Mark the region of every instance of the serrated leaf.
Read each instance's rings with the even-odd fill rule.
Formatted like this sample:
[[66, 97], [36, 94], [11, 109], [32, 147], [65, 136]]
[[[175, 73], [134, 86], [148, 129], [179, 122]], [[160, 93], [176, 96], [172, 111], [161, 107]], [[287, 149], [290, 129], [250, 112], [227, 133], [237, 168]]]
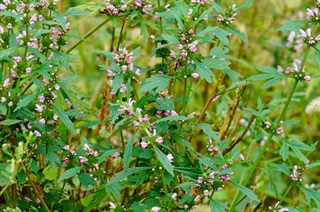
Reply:
[[108, 194], [112, 194], [118, 199], [122, 198], [121, 197], [121, 193], [120, 192], [123, 188], [122, 186], [117, 183], [112, 183], [114, 184], [106, 184], [105, 189], [105, 190]]
[[313, 199], [316, 204], [319, 209], [320, 207], [320, 192], [312, 189], [306, 188], [303, 187], [299, 185], [299, 188], [304, 192], [305, 196], [306, 199], [309, 205], [311, 205], [311, 202]]
[[299, 29], [300, 30], [302, 25], [309, 23], [310, 23], [310, 21], [304, 20], [292, 20], [294, 21], [289, 21], [282, 25], [278, 30], [284, 32], [289, 31], [293, 31], [297, 33], [299, 33]]
[[49, 152], [45, 155], [45, 159], [44, 160], [45, 164], [46, 164], [50, 162], [52, 168], [54, 168], [61, 164], [61, 160], [59, 156], [50, 148], [49, 147]]
[[178, 121], [187, 120], [191, 118], [184, 116], [167, 116], [169, 117], [162, 118], [152, 123], [152, 124], [156, 124], [164, 121]]
[[296, 157], [301, 161], [305, 162], [306, 163], [309, 161], [307, 157], [296, 147], [294, 146], [290, 146], [290, 147], [293, 151], [294, 152]]
[[214, 212], [225, 212], [228, 207], [225, 203], [213, 200], [214, 199], [210, 199], [210, 203], [211, 211]]
[[117, 93], [117, 92], [121, 86], [123, 82], [123, 75], [121, 74], [117, 74], [113, 80], [112, 85], [112, 91], [113, 93]]
[[280, 164], [277, 164], [273, 163], [269, 165], [274, 168], [275, 168], [275, 170], [283, 173], [287, 175], [288, 176], [290, 176], [290, 173], [288, 165], [284, 163]]
[[172, 44], [178, 44], [181, 42], [173, 35], [164, 34], [160, 36], [164, 38], [163, 39], [171, 43]]
[[88, 173], [82, 173], [78, 174], [78, 176], [80, 183], [84, 185], [87, 189], [89, 185], [96, 186], [97, 186], [97, 184]]
[[77, 134], [77, 132], [76, 132], [74, 127], [73, 124], [69, 118], [66, 114], [66, 113], [61, 111], [57, 108], [54, 107], [54, 111], [55, 111], [59, 118], [67, 128], [68, 130], [74, 134]]
[[200, 129], [202, 129], [204, 133], [205, 133], [208, 140], [211, 140], [212, 139], [216, 141], [221, 141], [217, 134], [218, 133], [212, 130], [212, 126], [208, 124], [204, 123], [201, 123], [198, 125]]
[[8, 49], [2, 50], [0, 52], [0, 60], [6, 57], [7, 57], [13, 53], [15, 53], [13, 52], [17, 49], [9, 48]]
[[80, 167], [71, 168], [61, 175], [57, 182], [61, 182], [62, 181], [70, 178], [74, 176], [81, 170], [85, 167], [84, 166], [80, 166]]
[[228, 32], [224, 30], [219, 27], [213, 27], [211, 31], [212, 31], [212, 32], [223, 44], [228, 46], [229, 45], [229, 41], [227, 37], [229, 34]]
[[68, 9], [66, 13], [65, 12], [64, 16], [73, 16], [86, 15], [90, 13], [91, 12], [85, 11], [87, 10], [82, 10], [78, 8], [74, 7], [73, 7], [69, 9]]
[[198, 61], [195, 60], [196, 67], [196, 71], [200, 76], [203, 80], [203, 78], [206, 79], [207, 82], [210, 83], [212, 82], [212, 77], [215, 76], [210, 68], [209, 68], [202, 63]]
[[62, 15], [57, 11], [53, 10], [53, 12], [55, 16], [56, 22], [64, 29], [62, 30], [66, 30], [66, 22], [63, 16], [64, 15]]
[[173, 176], [174, 176], [173, 167], [166, 155], [160, 150], [155, 146], [153, 146], [154, 149], [158, 159], [159, 159], [160, 162], [167, 171]]
[[149, 78], [146, 79], [141, 85], [141, 92], [147, 92], [153, 90], [154, 88], [156, 93], [157, 91], [157, 93], [167, 88], [170, 81], [170, 80], [174, 78], [174, 77], [167, 76], [163, 75], [154, 75]]
[[157, 99], [156, 102], [157, 102], [156, 109], [161, 110], [174, 110], [174, 103], [172, 99], [170, 98], [167, 98], [163, 99]]
[[252, 200], [259, 202], [260, 202], [260, 201], [256, 195], [249, 189], [233, 181], [228, 181], [238, 187], [242, 193]]
[[236, 35], [246, 43], [248, 43], [248, 37], [242, 32], [238, 29], [236, 28], [226, 28], [226, 32], [227, 31], [232, 34], [235, 34]]
[[283, 142], [283, 143], [280, 149], [280, 155], [281, 155], [283, 160], [286, 161], [289, 156], [289, 146], [285, 143], [287, 142]]
[[299, 149], [310, 151], [312, 151], [315, 149], [311, 147], [304, 143], [303, 143], [296, 141], [291, 141], [291, 142], [286, 140], [285, 143], [286, 143], [291, 147], [295, 147]]
[[202, 164], [211, 168], [215, 171], [218, 170], [218, 169], [214, 163], [207, 158], [198, 158], [199, 162]]
[[265, 89], [270, 87], [276, 83], [280, 81], [281, 77], [274, 77], [274, 78], [268, 81], [264, 84], [262, 85], [261, 89]]
[[278, 197], [278, 193], [277, 186], [274, 184], [273, 179], [267, 170], [263, 169], [262, 169], [267, 176], [269, 180], [271, 185], [271, 189], [275, 192], [277, 199]]
[[32, 95], [24, 97], [17, 105], [17, 106], [14, 111], [15, 112], [21, 108], [28, 105], [35, 97], [39, 95], [39, 92], [35, 93], [32, 94]]
[[123, 158], [124, 168], [125, 173], [129, 167], [130, 160], [132, 153], [133, 141], [134, 143], [135, 136], [132, 136], [130, 140], [126, 146], [125, 149]]
[[5, 120], [0, 122], [0, 125], [8, 126], [16, 124], [22, 122], [21, 120], [13, 119], [7, 119]]

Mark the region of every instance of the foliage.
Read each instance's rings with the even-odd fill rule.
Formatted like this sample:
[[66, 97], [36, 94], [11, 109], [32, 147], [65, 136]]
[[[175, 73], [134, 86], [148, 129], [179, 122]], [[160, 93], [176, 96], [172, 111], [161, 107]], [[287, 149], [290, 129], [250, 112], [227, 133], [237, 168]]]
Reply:
[[[317, 70], [320, 63], [318, 28], [320, 1], [311, 4], [303, 3], [307, 13], [296, 20], [279, 5], [272, 12], [275, 17], [283, 13], [281, 26], [278, 20], [272, 20], [272, 31], [244, 20], [250, 9], [261, 10], [257, 3], [250, 0], [237, 4], [233, 1], [153, 1], [143, 0], [129, 1], [107, 0], [68, 2], [61, 0], [1, 0], [0, 5], [0, 94], [0, 141], [1, 145], [0, 180], [0, 208], [4, 211], [240, 211], [316, 211], [320, 206], [318, 177], [320, 164], [316, 156], [319, 98], [312, 101], [304, 112], [308, 100], [317, 95]], [[266, 14], [261, 14], [265, 21], [272, 18]], [[301, 107], [289, 107], [299, 101]], [[272, 62], [265, 60], [266, 51]], [[249, 16], [254, 19], [259, 16], [254, 13]], [[312, 111], [316, 116], [308, 116]]]

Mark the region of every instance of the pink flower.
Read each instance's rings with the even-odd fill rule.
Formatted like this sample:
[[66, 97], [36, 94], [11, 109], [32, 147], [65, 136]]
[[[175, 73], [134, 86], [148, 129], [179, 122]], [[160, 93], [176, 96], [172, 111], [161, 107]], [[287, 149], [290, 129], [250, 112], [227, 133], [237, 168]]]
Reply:
[[170, 163], [172, 163], [174, 158], [172, 154], [168, 154], [167, 157]]
[[170, 57], [173, 59], [177, 58], [176, 57], [176, 55], [174, 51], [172, 50], [170, 50]]
[[157, 212], [161, 210], [161, 208], [156, 206], [151, 208], [152, 212]]
[[177, 200], [177, 193], [173, 193], [171, 196], [171, 199], [176, 200]]
[[195, 202], [200, 201], [201, 201], [201, 197], [199, 195], [197, 196], [196, 196], [194, 200]]
[[182, 48], [183, 50], [183, 45], [182, 44], [178, 44], [177, 47], [177, 48], [181, 50]]
[[182, 50], [182, 54], [181, 52], [182, 57], [187, 57], [188, 54], [186, 50]]
[[199, 78], [199, 74], [197, 73], [193, 73], [191, 74], [193, 78], [194, 78], [197, 82]]
[[39, 121], [40, 124], [43, 125], [44, 125], [46, 121], [45, 120], [44, 118], [41, 118]]
[[114, 203], [113, 202], [109, 202], [109, 208], [111, 209], [115, 209], [116, 207]]
[[311, 81], [311, 77], [309, 76], [305, 76], [304, 79], [307, 80], [305, 81], [309, 83]]
[[204, 196], [208, 196], [209, 195], [209, 191], [208, 190], [204, 190], [203, 192]]
[[140, 145], [143, 150], [148, 146], [148, 142], [147, 144], [144, 140], [141, 142], [140, 141]]
[[162, 144], [163, 142], [163, 138], [162, 137], [158, 137], [156, 140], [157, 143]]

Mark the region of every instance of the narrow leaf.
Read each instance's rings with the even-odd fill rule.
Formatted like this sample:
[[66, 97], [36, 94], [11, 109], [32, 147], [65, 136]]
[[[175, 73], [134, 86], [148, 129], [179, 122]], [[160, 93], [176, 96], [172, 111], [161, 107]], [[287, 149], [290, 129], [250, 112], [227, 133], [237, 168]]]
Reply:
[[241, 191], [242, 193], [246, 195], [246, 196], [252, 200], [259, 202], [260, 202], [260, 201], [256, 195], [249, 189], [233, 181], [228, 181], [238, 187]]
[[0, 122], [0, 125], [8, 126], [16, 124], [21, 122], [21, 120], [13, 119], [7, 119], [5, 120]]
[[191, 118], [184, 116], [167, 116], [169, 117], [162, 118], [152, 123], [152, 124], [156, 124], [164, 121], [178, 121], [187, 120]]
[[66, 114], [66, 113], [61, 111], [58, 109], [54, 107], [54, 109], [57, 114], [59, 118], [67, 128], [68, 130], [74, 134], [77, 134], [77, 132], [76, 132], [72, 122]]
[[130, 140], [125, 148], [123, 159], [124, 165], [124, 171], [126, 172], [128, 170], [129, 166], [130, 160], [132, 153], [133, 141], [134, 143], [135, 136], [132, 136]]
[[315, 200], [314, 201], [319, 209], [320, 207], [320, 192], [312, 189], [301, 187], [303, 186], [299, 186], [299, 187], [304, 193], [307, 201], [309, 205], [311, 204], [311, 200]]
[[155, 146], [153, 146], [156, 154], [160, 162], [169, 173], [173, 176], [174, 176], [173, 169], [172, 165], [166, 155], [160, 150]]
[[14, 111], [15, 112], [21, 108], [28, 105], [35, 97], [39, 95], [38, 91], [37, 93], [33, 93], [32, 95], [24, 97], [17, 105], [17, 106]]
[[85, 167], [83, 166], [78, 167], [72, 168], [68, 170], [64, 173], [62, 174], [58, 180], [58, 182], [60, 182], [64, 180], [68, 179], [74, 176], [81, 170]]

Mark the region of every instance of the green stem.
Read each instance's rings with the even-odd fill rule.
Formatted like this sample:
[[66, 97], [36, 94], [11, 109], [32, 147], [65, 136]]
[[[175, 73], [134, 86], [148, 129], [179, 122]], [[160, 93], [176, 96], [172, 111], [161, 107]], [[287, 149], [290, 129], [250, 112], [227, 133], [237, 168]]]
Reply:
[[[255, 161], [248, 172], [248, 174], [244, 181], [245, 182], [240, 183], [244, 186], [246, 186], [250, 180], [253, 174], [260, 162], [262, 157], [264, 154], [268, 146], [276, 132], [275, 130], [274, 131], [270, 133], [264, 145], [260, 151], [257, 157], [254, 161]], [[287, 109], [291, 101], [293, 95], [297, 87], [299, 81], [300, 80], [296, 79], [292, 88], [287, 98], [287, 100], [283, 109], [282, 110], [281, 114], [275, 125], [275, 129], [276, 129], [280, 126], [280, 124], [284, 117], [287, 111]], [[299, 72], [301, 73], [305, 64], [310, 50], [310, 46], [309, 45], [305, 53]], [[237, 194], [234, 199], [230, 208], [231, 212], [235, 207], [240, 197], [241, 193], [242, 192], [237, 192]]]
[[[165, 195], [168, 196], [168, 191], [166, 183], [165, 179], [166, 180], [162, 169], [160, 169], [160, 173], [162, 181], [162, 185], [165, 192]], [[155, 154], [157, 161], [160, 161], [157, 154]]]
[[[160, 28], [160, 34], [164, 33], [163, 32], [162, 19], [162, 17], [159, 18], [160, 22], [159, 24]], [[158, 9], [160, 10], [161, 9], [160, 0], [157, 1], [158, 5]]]
[[90, 36], [104, 25], [112, 19], [109, 16], [107, 19], [102, 22], [102, 23], [98, 25], [87, 33], [83, 38], [83, 39], [79, 41], [71, 47], [66, 51], [66, 54], [70, 53], [71, 51], [84, 41]]

